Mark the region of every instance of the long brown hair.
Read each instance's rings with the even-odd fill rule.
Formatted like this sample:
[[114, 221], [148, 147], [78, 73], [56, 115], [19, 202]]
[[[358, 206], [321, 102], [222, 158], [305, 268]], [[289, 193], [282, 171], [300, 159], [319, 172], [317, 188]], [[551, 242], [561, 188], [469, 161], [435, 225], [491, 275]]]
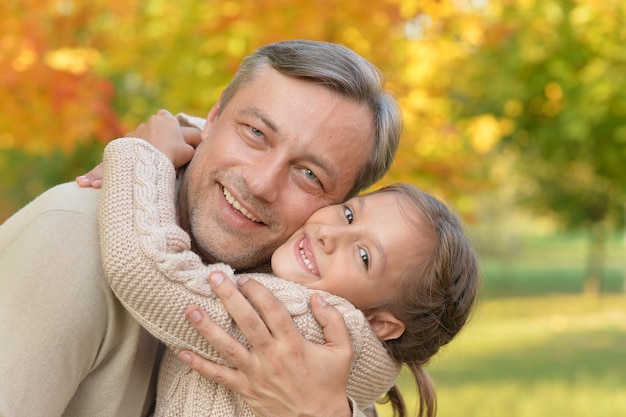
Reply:
[[[399, 363], [405, 364], [411, 371], [416, 381], [419, 393], [419, 406], [418, 417], [433, 417], [436, 413], [436, 396], [434, 386], [424, 367], [440, 348], [450, 342], [466, 323], [475, 300], [479, 282], [478, 261], [465, 235], [460, 221], [446, 206], [434, 197], [409, 184], [395, 184], [373, 192], [394, 192], [409, 200], [420, 216], [420, 233], [427, 232], [431, 244], [425, 249], [421, 247], [415, 259], [405, 271], [405, 275], [391, 300], [375, 309], [388, 311], [405, 324], [405, 331], [399, 338], [385, 341], [389, 354]], [[391, 402], [395, 416], [406, 417], [406, 408], [399, 390], [395, 385], [387, 394], [385, 402]], [[416, 216], [406, 215], [407, 219]]]

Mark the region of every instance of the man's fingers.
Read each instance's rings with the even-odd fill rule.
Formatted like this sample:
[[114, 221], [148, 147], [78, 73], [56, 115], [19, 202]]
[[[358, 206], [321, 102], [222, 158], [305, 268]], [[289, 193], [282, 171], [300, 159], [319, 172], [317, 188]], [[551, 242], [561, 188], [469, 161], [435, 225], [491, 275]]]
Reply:
[[243, 382], [238, 372], [224, 365], [217, 364], [190, 351], [183, 350], [178, 353], [179, 359], [192, 369], [200, 374], [204, 377], [212, 380], [229, 389], [240, 386]]
[[[214, 292], [221, 300], [229, 314], [237, 324], [244, 335], [251, 343], [253, 347], [265, 346], [270, 341], [272, 337], [269, 330], [259, 315], [250, 303], [239, 290], [232, 281], [219, 272], [213, 272], [209, 277], [209, 281]], [[267, 290], [255, 281], [249, 284], [258, 290], [267, 292]]]
[[[191, 367], [205, 377], [211, 379], [240, 394], [257, 415], [296, 415], [303, 410], [312, 410], [306, 415], [350, 415], [346, 392], [352, 354], [352, 344], [342, 315], [316, 295], [311, 299], [311, 307], [316, 319], [320, 322], [328, 343], [319, 345], [308, 341], [296, 330], [290, 315], [282, 304], [264, 287], [254, 280], [244, 278], [239, 286], [241, 294], [233, 283], [222, 274], [212, 273], [209, 280], [213, 289], [253, 346], [250, 352], [216, 327], [197, 306], [186, 309], [188, 318], [213, 347], [232, 363], [237, 369], [228, 368], [208, 361], [190, 352], [182, 351], [178, 356]], [[255, 311], [255, 306], [266, 320], [267, 326]], [[261, 335], [262, 342], [254, 335]], [[243, 367], [238, 362], [242, 358]]]
[[185, 310], [185, 315], [187, 319], [194, 327], [221, 355], [225, 359], [236, 367], [246, 367], [249, 360], [249, 352], [238, 341], [234, 339], [223, 329], [211, 320], [201, 308], [197, 306], [190, 306]]
[[[270, 334], [275, 338], [288, 337], [300, 338], [301, 336], [295, 325], [291, 316], [284, 305], [278, 300], [274, 294], [255, 280], [243, 277], [238, 280], [239, 289], [245, 296], [250, 303], [257, 308], [259, 314], [264, 328], [268, 329]], [[246, 334], [249, 340], [253, 340], [252, 337]]]
[[314, 316], [322, 328], [327, 345], [349, 349], [349, 355], [352, 355], [352, 347], [349, 333], [342, 314], [333, 307], [327, 304], [320, 294], [313, 294], [311, 298], [311, 309]]

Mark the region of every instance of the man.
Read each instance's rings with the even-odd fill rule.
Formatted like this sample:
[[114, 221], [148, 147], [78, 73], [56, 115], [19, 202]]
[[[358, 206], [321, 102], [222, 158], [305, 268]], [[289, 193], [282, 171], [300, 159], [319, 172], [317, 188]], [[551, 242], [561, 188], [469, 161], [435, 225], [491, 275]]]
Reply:
[[[382, 91], [377, 70], [356, 54], [337, 45], [306, 41], [291, 41], [268, 45], [247, 59], [210, 113], [202, 130], [202, 142], [181, 177], [178, 202], [179, 223], [191, 235], [194, 249], [207, 262], [224, 261], [243, 271], [263, 267], [275, 249], [317, 208], [340, 201], [377, 181], [388, 169], [398, 144], [401, 122], [394, 101]], [[127, 416], [148, 415], [153, 398], [153, 373], [158, 344], [130, 317], [106, 285], [99, 259], [96, 211], [99, 191], [66, 183], [43, 194], [0, 227], [0, 339], [0, 380], [13, 381], [0, 392], [0, 415], [7, 416]], [[317, 362], [308, 366], [317, 378], [297, 382], [307, 394], [294, 409], [323, 411], [329, 415], [350, 415], [349, 404], [341, 390], [328, 393], [328, 384], [312, 384], [330, 378]], [[268, 389], [263, 393], [233, 386], [260, 415], [287, 414], [280, 404], [292, 398]], [[246, 375], [253, 386], [281, 386], [286, 380], [282, 374], [255, 375]], [[320, 306], [319, 317], [337, 329], [338, 317]], [[330, 365], [348, 371], [349, 354], [342, 353]], [[285, 322], [279, 311], [269, 309], [268, 324]], [[149, 121], [135, 136], [152, 134]], [[346, 353], [346, 339], [340, 335], [336, 340]], [[328, 352], [328, 346], [311, 346], [319, 352]], [[272, 344], [264, 341], [265, 352], [272, 351]], [[308, 357], [294, 358], [309, 365]]]

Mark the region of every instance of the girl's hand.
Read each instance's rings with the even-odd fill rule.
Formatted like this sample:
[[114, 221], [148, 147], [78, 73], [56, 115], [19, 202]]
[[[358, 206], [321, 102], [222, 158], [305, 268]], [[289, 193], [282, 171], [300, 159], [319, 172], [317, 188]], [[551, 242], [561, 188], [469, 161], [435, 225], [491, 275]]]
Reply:
[[[127, 134], [126, 137], [135, 137], [143, 139], [150, 143], [158, 149], [168, 157], [176, 169], [184, 165], [190, 161], [196, 148], [201, 141], [200, 130], [192, 127], [180, 127], [178, 122], [174, 116], [166, 110], [160, 110], [145, 123], [139, 125], [134, 131]], [[102, 188], [103, 166], [101, 163], [87, 173], [76, 178], [76, 182], [80, 187], [89, 188]]]
[[88, 187], [99, 189], [102, 187], [103, 169], [103, 163], [101, 162], [95, 167], [87, 173], [81, 176], [76, 177], [76, 181], [79, 186], [85, 188], [90, 188]]
[[[151, 116], [147, 122], [139, 125], [136, 129], [125, 136], [144, 139], [159, 150], [168, 157], [176, 169], [184, 165], [190, 161], [195, 151], [195, 146], [200, 142], [200, 131], [192, 128], [181, 128], [178, 121], [169, 111], [163, 109], [158, 111], [156, 115]], [[193, 131], [197, 131], [197, 137], [193, 135]], [[188, 144], [186, 140], [191, 141]]]

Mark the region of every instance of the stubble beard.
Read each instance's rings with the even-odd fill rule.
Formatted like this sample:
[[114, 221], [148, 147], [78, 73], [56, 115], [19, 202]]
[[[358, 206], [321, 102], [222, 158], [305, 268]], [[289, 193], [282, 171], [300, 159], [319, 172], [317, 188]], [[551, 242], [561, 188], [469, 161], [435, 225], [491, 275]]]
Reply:
[[222, 227], [206, 213], [199, 213], [192, 211], [189, 216], [190, 233], [192, 237], [192, 248], [202, 259], [206, 263], [225, 263], [238, 270], [255, 270], [260, 267], [265, 270], [275, 248], [268, 247], [267, 242], [252, 238], [249, 234]]
[[[269, 272], [269, 265], [271, 257], [274, 251], [281, 243], [268, 244], [270, 237], [265, 232], [277, 228], [264, 225], [260, 232], [253, 235], [248, 232], [244, 232], [233, 229], [224, 223], [216, 207], [216, 203], [206, 204], [209, 195], [202, 193], [196, 194], [188, 188], [180, 187], [183, 191], [191, 192], [195, 195], [187, 195], [183, 192], [179, 195], [185, 202], [183, 210], [179, 215], [187, 214], [187, 220], [183, 226], [191, 238], [192, 250], [200, 256], [205, 263], [225, 263], [238, 270]], [[199, 189], [208, 190], [224, 183], [237, 190], [242, 199], [248, 202], [252, 201], [257, 210], [263, 210], [262, 217], [272, 225], [281, 224], [275, 214], [265, 209], [262, 202], [258, 201], [249, 193], [244, 180], [238, 176], [226, 170], [218, 170], [210, 173]]]

